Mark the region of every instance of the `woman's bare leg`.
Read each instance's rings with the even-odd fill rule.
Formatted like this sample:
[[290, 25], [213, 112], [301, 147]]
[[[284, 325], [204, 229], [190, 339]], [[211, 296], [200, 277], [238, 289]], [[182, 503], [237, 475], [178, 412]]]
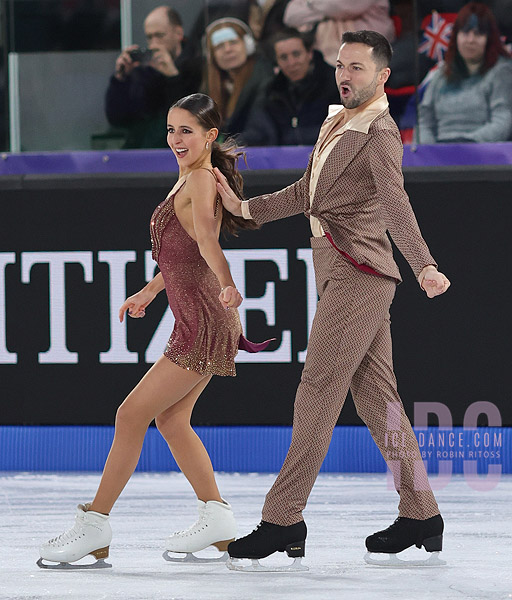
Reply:
[[210, 458], [203, 444], [190, 425], [191, 413], [198, 398], [211, 378], [206, 378], [201, 381], [182, 399], [156, 417], [156, 424], [160, 432], [166, 441], [179, 467], [192, 486], [199, 500], [206, 502], [211, 500], [222, 501], [215, 479]]
[[108, 514], [134, 471], [139, 459], [145, 434], [149, 425], [154, 418], [182, 399], [203, 380], [208, 379], [196, 372], [183, 369], [163, 356], [155, 363], [117, 410], [114, 440], [105, 465], [99, 488], [89, 509], [104, 514]]

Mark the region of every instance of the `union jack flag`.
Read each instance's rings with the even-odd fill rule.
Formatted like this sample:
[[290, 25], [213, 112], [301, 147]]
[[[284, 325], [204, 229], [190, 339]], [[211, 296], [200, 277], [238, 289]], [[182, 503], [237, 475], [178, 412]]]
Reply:
[[456, 13], [447, 13], [441, 14], [434, 10], [431, 16], [427, 16], [422, 23], [423, 37], [417, 52], [427, 54], [429, 58], [438, 61], [443, 61], [444, 53], [447, 49], [453, 26], [453, 22], [456, 17]]

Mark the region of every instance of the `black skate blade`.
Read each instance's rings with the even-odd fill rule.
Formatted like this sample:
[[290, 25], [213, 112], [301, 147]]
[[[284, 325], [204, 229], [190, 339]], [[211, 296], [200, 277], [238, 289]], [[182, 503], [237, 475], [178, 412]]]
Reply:
[[[401, 568], [422, 567], [438, 567], [445, 566], [447, 562], [439, 558], [439, 552], [434, 552], [430, 553], [429, 557], [425, 559], [411, 559], [413, 560], [399, 558], [397, 554], [387, 554], [387, 558], [381, 553], [375, 553], [367, 552], [364, 558], [365, 562], [370, 565], [385, 567]], [[383, 558], [381, 559], [373, 558], [376, 555]]]
[[195, 564], [193, 565], [201, 564], [224, 563], [228, 560], [228, 556], [227, 552], [225, 552], [219, 557], [213, 558], [203, 557], [199, 557], [192, 553], [177, 553], [166, 550], [162, 555], [165, 560], [169, 562], [185, 564]]
[[[227, 568], [231, 570], [245, 572], [263, 572], [296, 573], [302, 571], [308, 571], [309, 567], [301, 564], [302, 557], [296, 557], [291, 564], [280, 566], [276, 566], [269, 564], [261, 564], [258, 559], [247, 559], [229, 558], [226, 563]], [[248, 565], [241, 561], [250, 560], [252, 564]]]
[[43, 563], [44, 558], [39, 558], [36, 563], [38, 567], [42, 569], [57, 570], [66, 570], [99, 569], [112, 568], [112, 564], [106, 563], [104, 559], [98, 559], [95, 563], [87, 564], [79, 564], [63, 562], [57, 563]]

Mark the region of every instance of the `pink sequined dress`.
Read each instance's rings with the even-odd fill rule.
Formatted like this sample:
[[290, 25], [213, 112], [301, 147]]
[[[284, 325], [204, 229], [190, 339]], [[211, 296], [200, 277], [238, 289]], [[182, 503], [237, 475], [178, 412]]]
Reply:
[[204, 375], [215, 375], [236, 376], [234, 359], [237, 354], [242, 332], [238, 311], [234, 309], [226, 310], [219, 301], [220, 287], [217, 278], [200, 253], [197, 242], [184, 230], [177, 217], [174, 207], [174, 198], [185, 182], [184, 180], [154, 211], [150, 227], [153, 259], [157, 262], [162, 274], [170, 307], [175, 317], [175, 325], [164, 354], [169, 359], [185, 369], [192, 370]]

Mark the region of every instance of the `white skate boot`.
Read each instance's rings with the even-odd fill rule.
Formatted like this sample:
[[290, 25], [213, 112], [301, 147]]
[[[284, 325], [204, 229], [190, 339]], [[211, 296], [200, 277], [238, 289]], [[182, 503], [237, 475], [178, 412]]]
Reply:
[[[36, 563], [41, 568], [56, 569], [107, 568], [113, 566], [103, 560], [108, 557], [112, 533], [108, 516], [92, 511], [87, 511], [87, 505], [79, 504], [77, 508], [74, 526], [63, 534], [44, 543], [40, 548], [40, 558]], [[98, 560], [94, 563], [81, 565], [71, 564], [90, 554]], [[43, 560], [53, 561], [60, 564], [45, 564]]]
[[[227, 546], [235, 538], [237, 527], [231, 507], [228, 503], [215, 501], [202, 502], [198, 500], [199, 520], [186, 530], [175, 533], [167, 538], [166, 549], [163, 554], [164, 559], [171, 562], [203, 563], [222, 562], [227, 561]], [[204, 558], [198, 557], [193, 554], [210, 546], [215, 546], [223, 555], [217, 558]], [[184, 558], [171, 556], [169, 552], [185, 554]]]

